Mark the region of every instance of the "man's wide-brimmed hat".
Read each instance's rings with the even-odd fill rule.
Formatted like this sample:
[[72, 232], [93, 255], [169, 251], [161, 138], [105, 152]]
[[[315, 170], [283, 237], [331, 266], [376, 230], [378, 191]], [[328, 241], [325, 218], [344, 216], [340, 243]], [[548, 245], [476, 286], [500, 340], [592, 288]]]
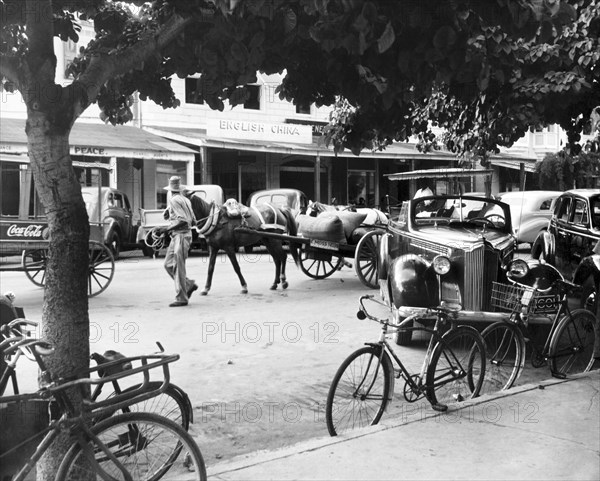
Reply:
[[172, 176], [169, 180], [169, 185], [163, 188], [166, 190], [176, 192], [181, 192], [182, 190], [187, 189], [185, 185], [181, 184], [181, 178], [178, 176]]

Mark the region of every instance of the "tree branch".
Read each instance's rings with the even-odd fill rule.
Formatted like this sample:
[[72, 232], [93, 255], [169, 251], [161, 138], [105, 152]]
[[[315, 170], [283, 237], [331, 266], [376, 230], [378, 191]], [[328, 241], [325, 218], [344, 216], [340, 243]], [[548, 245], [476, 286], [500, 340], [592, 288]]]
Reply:
[[26, 0], [25, 5], [26, 30], [29, 41], [29, 52], [27, 56], [30, 70], [33, 75], [39, 80], [53, 82], [55, 73], [56, 61], [53, 44], [53, 17], [52, 2], [49, 0]]
[[19, 73], [18, 68], [19, 62], [17, 58], [10, 56], [4, 55], [0, 55], [0, 77], [4, 77], [14, 84], [19, 90]]
[[85, 71], [73, 84], [73, 88], [77, 101], [75, 107], [75, 118], [92, 103], [97, 96], [102, 86], [110, 79], [140, 67], [145, 61], [159, 53], [182, 33], [185, 27], [196, 20], [192, 17], [184, 17], [174, 14], [152, 38], [140, 40], [129, 48], [115, 53], [98, 53], [93, 57]]

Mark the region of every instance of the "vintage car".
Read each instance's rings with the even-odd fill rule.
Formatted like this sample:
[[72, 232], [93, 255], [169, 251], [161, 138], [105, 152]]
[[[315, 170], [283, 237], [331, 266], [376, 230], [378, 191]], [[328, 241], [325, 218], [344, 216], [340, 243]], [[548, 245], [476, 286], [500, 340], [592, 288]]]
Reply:
[[499, 199], [510, 205], [514, 234], [518, 243], [532, 244], [540, 232], [546, 229], [549, 223], [553, 211], [552, 209], [554, 200], [563, 192], [559, 191], [552, 191], [535, 190], [531, 191], [520, 191], [506, 192], [498, 194]]
[[[398, 218], [389, 220], [386, 234], [381, 238], [378, 262], [378, 274], [382, 298], [393, 307], [394, 314], [402, 319], [419, 310], [437, 306], [443, 303], [464, 311], [470, 311], [475, 318], [481, 312], [490, 311], [492, 283], [506, 281], [505, 268], [513, 258], [516, 244], [512, 231], [510, 206], [496, 199], [470, 195], [444, 195], [423, 197], [404, 202]], [[406, 344], [411, 341], [412, 331], [404, 330], [397, 332], [396, 340], [397, 344]]]
[[308, 206], [308, 200], [305, 194], [301, 190], [286, 188], [281, 188], [277, 189], [272, 189], [253, 192], [248, 198], [246, 206], [252, 207], [268, 202], [281, 207], [286, 206], [290, 208], [295, 216], [301, 213], [305, 213]]
[[109, 187], [82, 187], [82, 195], [90, 223], [96, 222], [103, 225], [104, 242], [111, 251], [116, 260], [119, 256], [121, 251], [128, 248], [137, 248], [136, 238], [138, 226], [133, 223], [133, 216], [129, 200], [126, 194], [119, 190]]
[[556, 199], [553, 213], [547, 229], [539, 234], [532, 247], [531, 254], [534, 259], [542, 259], [554, 265], [565, 278], [583, 286], [581, 294], [581, 307], [593, 309], [596, 287], [600, 281], [600, 269], [599, 252], [594, 252], [600, 239], [600, 189], [574, 189], [565, 192]]

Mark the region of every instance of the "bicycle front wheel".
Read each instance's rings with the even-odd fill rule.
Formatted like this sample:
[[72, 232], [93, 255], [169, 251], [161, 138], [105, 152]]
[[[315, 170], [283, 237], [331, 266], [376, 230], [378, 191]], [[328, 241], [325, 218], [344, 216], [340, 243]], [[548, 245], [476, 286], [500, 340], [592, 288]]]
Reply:
[[361, 348], [350, 355], [342, 364], [335, 375], [329, 390], [326, 405], [326, 419], [328, 431], [332, 437], [351, 430], [377, 424], [381, 418], [388, 402], [393, 370], [390, 359], [384, 351], [382, 361], [380, 361], [381, 347], [370, 346]]
[[431, 356], [426, 375], [426, 386], [428, 399], [432, 405], [446, 406], [451, 403], [458, 402], [478, 396], [484, 380], [486, 363], [485, 346], [481, 336], [475, 329], [467, 326], [458, 326], [445, 334], [436, 345]]
[[560, 377], [585, 372], [590, 370], [594, 362], [593, 353], [597, 326], [595, 315], [586, 309], [576, 309], [561, 319], [552, 337], [549, 350], [550, 369], [554, 375], [558, 374]]
[[[87, 457], [85, 451], [79, 443], [74, 444], [67, 453], [60, 466], [56, 479], [62, 481], [73, 481], [83, 479], [93, 479], [100, 480], [107, 479], [97, 472], [99, 467], [112, 478], [120, 481], [126, 479], [121, 467], [125, 469], [134, 481], [183, 480], [205, 481], [207, 477], [205, 465], [201, 452], [190, 434], [173, 421], [153, 413], [141, 412], [133, 412], [113, 416], [93, 426], [91, 430], [100, 443], [90, 440], [87, 445], [93, 453], [96, 463], [91, 462]], [[110, 458], [105, 449], [119, 462], [119, 466]]]
[[486, 348], [486, 369], [484, 381], [479, 395], [491, 393], [511, 388], [520, 375], [524, 366], [525, 358], [525, 343], [523, 335], [519, 328], [511, 323], [500, 321], [490, 325], [481, 332]]

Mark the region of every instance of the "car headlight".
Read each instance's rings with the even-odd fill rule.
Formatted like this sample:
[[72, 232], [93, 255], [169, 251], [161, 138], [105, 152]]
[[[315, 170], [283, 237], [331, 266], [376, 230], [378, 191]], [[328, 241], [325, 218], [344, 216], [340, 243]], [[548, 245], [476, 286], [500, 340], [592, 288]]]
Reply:
[[439, 255], [434, 258], [432, 263], [434, 271], [439, 275], [445, 275], [450, 271], [451, 265], [449, 258], [445, 256]]
[[529, 267], [526, 261], [522, 259], [518, 259], [511, 262], [508, 267], [508, 274], [512, 277], [516, 279], [521, 279], [525, 277], [529, 272]]

